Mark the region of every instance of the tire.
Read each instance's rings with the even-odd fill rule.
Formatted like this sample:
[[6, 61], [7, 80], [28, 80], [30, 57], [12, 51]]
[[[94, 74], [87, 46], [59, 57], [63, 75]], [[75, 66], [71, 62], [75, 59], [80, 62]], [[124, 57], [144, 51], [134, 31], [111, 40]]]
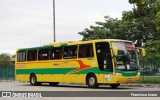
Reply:
[[97, 83], [97, 79], [95, 75], [94, 74], [90, 74], [92, 75], [87, 76], [86, 85], [87, 83], [88, 87], [92, 88], [96, 88], [100, 85]]
[[110, 84], [111, 88], [115, 89], [121, 84]]
[[60, 83], [58, 82], [50, 82], [49, 84], [52, 86], [56, 86]]
[[34, 86], [37, 86], [43, 84], [41, 82], [37, 82], [37, 78], [35, 74], [31, 74], [30, 79], [30, 84]]

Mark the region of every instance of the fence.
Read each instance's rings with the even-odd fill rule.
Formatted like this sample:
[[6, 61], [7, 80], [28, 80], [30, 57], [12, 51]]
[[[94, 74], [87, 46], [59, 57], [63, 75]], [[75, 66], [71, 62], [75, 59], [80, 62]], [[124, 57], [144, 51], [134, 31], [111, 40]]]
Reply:
[[0, 81], [7, 80], [14, 80], [15, 78], [15, 67], [13, 66], [0, 66]]
[[146, 83], [160, 83], [160, 59], [153, 59], [151, 60], [146, 60], [140, 61], [140, 66], [141, 78], [141, 82]]

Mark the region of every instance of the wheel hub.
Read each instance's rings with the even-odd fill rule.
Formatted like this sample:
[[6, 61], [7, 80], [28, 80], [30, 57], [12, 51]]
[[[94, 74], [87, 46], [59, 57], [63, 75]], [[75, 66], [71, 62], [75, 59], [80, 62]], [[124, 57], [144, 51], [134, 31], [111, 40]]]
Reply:
[[34, 85], [35, 81], [35, 79], [36, 78], [32, 77], [31, 81]]
[[95, 82], [95, 80], [92, 76], [89, 80], [89, 84], [92, 86], [94, 86]]

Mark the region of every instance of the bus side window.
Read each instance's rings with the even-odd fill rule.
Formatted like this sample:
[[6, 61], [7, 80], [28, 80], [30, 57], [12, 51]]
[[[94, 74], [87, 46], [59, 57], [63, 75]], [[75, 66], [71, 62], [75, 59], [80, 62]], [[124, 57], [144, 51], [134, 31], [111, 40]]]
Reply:
[[93, 54], [93, 45], [91, 44], [83, 44], [79, 46], [79, 58], [84, 58], [91, 57], [95, 56]]
[[51, 60], [58, 59], [62, 59], [62, 48], [52, 48], [51, 51], [50, 58]]
[[18, 62], [22, 62], [26, 61], [26, 51], [19, 51], [17, 56], [17, 60]]
[[36, 61], [37, 59], [37, 50], [33, 50], [35, 51], [28, 51], [27, 58], [28, 61]]
[[86, 49], [86, 45], [80, 45], [79, 48], [79, 58], [87, 57], [86, 56], [86, 51], [85, 53]]
[[87, 47], [86, 51], [87, 57], [93, 57], [93, 45], [89, 44], [91, 45], [87, 45]]
[[49, 60], [49, 49], [40, 49], [38, 53], [38, 60]]
[[77, 58], [77, 46], [67, 46], [69, 47], [64, 47], [64, 53], [63, 51], [64, 56], [63, 54], [64, 59]]

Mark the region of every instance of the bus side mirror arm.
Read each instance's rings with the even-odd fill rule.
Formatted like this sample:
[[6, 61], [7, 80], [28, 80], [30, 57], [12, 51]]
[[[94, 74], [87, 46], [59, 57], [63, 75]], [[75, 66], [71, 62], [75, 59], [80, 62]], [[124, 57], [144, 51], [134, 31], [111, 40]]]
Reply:
[[145, 50], [146, 49], [142, 48], [142, 56], [145, 57], [146, 55]]
[[146, 53], [144, 48], [136, 47], [136, 49], [140, 55], [141, 54], [144, 58], [146, 55]]

